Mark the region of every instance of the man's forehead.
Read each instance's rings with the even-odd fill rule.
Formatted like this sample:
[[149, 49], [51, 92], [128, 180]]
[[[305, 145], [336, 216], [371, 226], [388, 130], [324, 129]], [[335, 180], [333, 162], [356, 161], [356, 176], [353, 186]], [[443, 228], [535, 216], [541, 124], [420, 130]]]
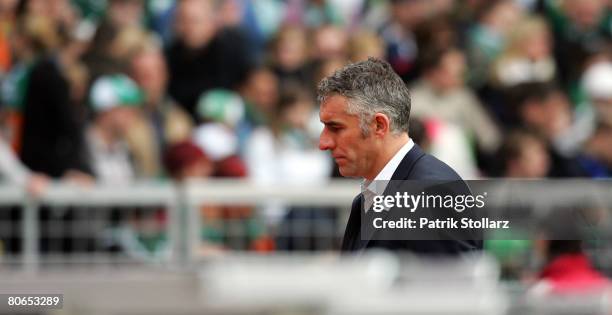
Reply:
[[321, 103], [320, 108], [320, 118], [322, 121], [350, 116], [347, 112], [347, 108], [348, 104], [346, 98], [338, 95], [334, 95], [327, 98]]

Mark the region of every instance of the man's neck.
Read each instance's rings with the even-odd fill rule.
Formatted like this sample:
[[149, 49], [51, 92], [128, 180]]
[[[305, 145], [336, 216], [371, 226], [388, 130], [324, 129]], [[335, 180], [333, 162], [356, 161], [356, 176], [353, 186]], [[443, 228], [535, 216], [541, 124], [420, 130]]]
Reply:
[[399, 136], [395, 137], [393, 136], [389, 138], [389, 140], [384, 143], [382, 152], [379, 153], [378, 157], [375, 162], [371, 172], [364, 177], [366, 180], [371, 181], [380, 173], [385, 166], [406, 143], [410, 140], [407, 134], [404, 133]]

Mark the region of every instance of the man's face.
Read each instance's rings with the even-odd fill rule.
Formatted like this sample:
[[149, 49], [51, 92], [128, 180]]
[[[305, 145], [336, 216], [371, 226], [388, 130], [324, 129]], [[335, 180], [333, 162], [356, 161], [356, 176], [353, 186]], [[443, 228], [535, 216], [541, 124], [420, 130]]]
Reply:
[[448, 53], [443, 57], [437, 70], [437, 75], [435, 76], [434, 83], [438, 88], [439, 90], [446, 91], [452, 90], [462, 86], [463, 84], [463, 78], [466, 67], [466, 63], [464, 55], [456, 50]]
[[167, 71], [165, 62], [161, 53], [153, 52], [144, 52], [135, 57], [132, 62], [132, 75], [134, 79], [144, 91], [147, 98], [147, 102], [154, 103], [158, 102], [164, 95], [166, 90], [167, 76]]
[[320, 120], [325, 126], [320, 136], [319, 147], [322, 150], [330, 150], [338, 166], [341, 175], [347, 177], [366, 177], [371, 175], [375, 160], [378, 150], [377, 143], [371, 132], [369, 136], [364, 136], [360, 127], [358, 116], [347, 113], [347, 109], [348, 103], [346, 98], [338, 95], [335, 95], [328, 98], [321, 104], [320, 113]]
[[177, 8], [176, 29], [177, 35], [187, 47], [194, 49], [198, 49], [206, 45], [215, 35], [216, 31], [215, 18], [215, 14], [213, 6], [210, 0], [186, 0], [179, 2]]
[[278, 100], [278, 79], [275, 74], [267, 70], [261, 70], [252, 74], [247, 83], [243, 91], [244, 98], [251, 102], [261, 110], [267, 112], [273, 110]]
[[138, 116], [138, 111], [136, 108], [125, 106], [119, 106], [109, 110], [104, 113], [109, 122], [108, 126], [111, 128], [111, 132], [118, 138], [123, 138], [127, 134], [128, 130], [132, 127]]

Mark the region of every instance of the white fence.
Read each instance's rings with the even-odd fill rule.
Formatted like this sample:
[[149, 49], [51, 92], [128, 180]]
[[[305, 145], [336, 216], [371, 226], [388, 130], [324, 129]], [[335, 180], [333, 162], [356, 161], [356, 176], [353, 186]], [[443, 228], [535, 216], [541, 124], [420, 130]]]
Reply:
[[123, 187], [81, 187], [62, 184], [51, 185], [42, 197], [34, 199], [19, 188], [8, 186], [0, 186], [0, 207], [18, 206], [23, 213], [20, 221], [21, 257], [5, 257], [4, 261], [20, 264], [26, 269], [32, 271], [38, 269], [41, 259], [39, 247], [40, 227], [39, 212], [41, 205], [52, 208], [60, 208], [71, 207], [71, 211], [94, 211], [98, 208], [110, 207], [149, 206], [163, 206], [167, 213], [168, 238], [172, 254], [168, 262], [187, 266], [195, 258], [194, 250], [199, 242], [200, 218], [199, 207], [206, 204], [259, 204], [272, 200], [278, 200], [294, 205], [323, 206], [337, 206], [338, 210], [346, 214], [353, 197], [359, 192], [358, 182], [343, 180], [332, 182], [324, 186], [263, 186], [244, 181], [226, 180], [191, 182], [181, 185], [157, 182], [143, 182]]
[[[561, 299], [525, 299], [524, 288], [498, 282], [498, 269], [494, 261], [485, 259], [480, 263], [457, 261], [448, 264], [422, 263], [410, 258], [406, 260], [384, 253], [364, 257], [360, 260], [339, 259], [337, 253], [254, 255], [230, 252], [220, 256], [200, 256], [195, 249], [200, 241], [200, 206], [207, 203], [232, 204], [259, 204], [279, 199], [295, 205], [332, 206], [345, 217], [338, 221], [338, 233], [342, 232], [352, 199], [359, 191], [358, 181], [333, 181], [325, 186], [296, 186], [266, 187], [247, 182], [227, 181], [192, 182], [178, 186], [171, 183], [148, 182], [126, 187], [81, 187], [54, 185], [39, 199], [32, 199], [16, 187], [0, 186], [0, 206], [18, 206], [21, 240], [21, 253], [16, 257], [5, 257], [0, 263], [0, 293], [64, 293], [65, 310], [42, 312], [52, 314], [252, 314], [478, 314], [561, 314], [609, 314], [609, 300], [607, 295]], [[53, 208], [72, 207], [71, 211], [99, 211], [95, 207], [124, 206], [165, 206], [168, 215], [167, 230], [171, 251], [169, 261], [156, 265], [116, 264], [103, 253], [90, 253], [79, 259], [96, 262], [91, 265], [69, 264], [59, 256], [55, 268], [41, 268], [55, 257], [40, 252], [41, 205]], [[609, 207], [612, 189], [610, 181], [552, 181], [536, 189], [519, 185], [512, 190], [521, 194], [523, 202], [565, 204], [569, 200], [591, 196]], [[19, 268], [4, 268], [4, 262], [10, 262]], [[0, 314], [11, 311], [0, 305]], [[490, 202], [504, 202], [501, 198]]]

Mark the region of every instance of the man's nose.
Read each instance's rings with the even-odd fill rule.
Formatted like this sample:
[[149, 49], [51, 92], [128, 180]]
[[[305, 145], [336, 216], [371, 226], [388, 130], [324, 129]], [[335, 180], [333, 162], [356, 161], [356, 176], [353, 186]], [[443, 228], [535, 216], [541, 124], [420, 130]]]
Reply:
[[325, 130], [321, 133], [319, 141], [319, 149], [324, 151], [327, 150], [332, 150], [333, 148], [333, 140], [327, 135], [326, 134]]

